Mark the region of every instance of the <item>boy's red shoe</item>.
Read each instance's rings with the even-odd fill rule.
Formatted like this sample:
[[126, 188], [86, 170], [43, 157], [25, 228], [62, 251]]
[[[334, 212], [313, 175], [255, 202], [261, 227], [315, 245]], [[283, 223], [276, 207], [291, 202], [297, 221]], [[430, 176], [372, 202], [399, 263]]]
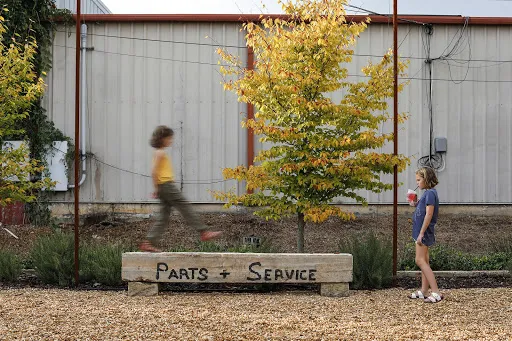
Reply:
[[161, 252], [161, 250], [155, 247], [148, 241], [144, 241], [144, 242], [140, 244], [139, 249], [140, 251], [145, 252]]
[[201, 233], [200, 240], [203, 241], [208, 241], [214, 239], [218, 237], [223, 233], [219, 231], [204, 231], [202, 232]]

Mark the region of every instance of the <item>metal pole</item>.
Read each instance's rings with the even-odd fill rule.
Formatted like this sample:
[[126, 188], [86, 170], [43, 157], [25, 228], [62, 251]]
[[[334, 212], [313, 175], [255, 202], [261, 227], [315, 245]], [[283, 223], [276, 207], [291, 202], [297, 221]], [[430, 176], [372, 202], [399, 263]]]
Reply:
[[[393, 19], [393, 32], [394, 46], [393, 53], [394, 75], [394, 120], [393, 118], [394, 126], [394, 155], [398, 156], [398, 14], [397, 16], [398, 8], [398, 0], [394, 0]], [[393, 205], [393, 278], [396, 279], [397, 271], [397, 247], [398, 221], [397, 217], [398, 213], [398, 169], [396, 165], [394, 166]]]
[[74, 172], [74, 245], [75, 282], [75, 286], [79, 284], [79, 168], [80, 156], [79, 152], [80, 130], [80, 58], [81, 51], [80, 47], [81, 41], [80, 37], [81, 5], [81, 0], [76, 0], [76, 48], [75, 97], [75, 149]]
[[[249, 128], [247, 132], [247, 168], [253, 166], [254, 162], [254, 132], [252, 128]], [[252, 47], [248, 47], [247, 64], [247, 70], [254, 70], [254, 52]], [[254, 106], [248, 102], [247, 107], [247, 119], [254, 119]], [[253, 191], [252, 190], [248, 190], [247, 193], [252, 195]]]

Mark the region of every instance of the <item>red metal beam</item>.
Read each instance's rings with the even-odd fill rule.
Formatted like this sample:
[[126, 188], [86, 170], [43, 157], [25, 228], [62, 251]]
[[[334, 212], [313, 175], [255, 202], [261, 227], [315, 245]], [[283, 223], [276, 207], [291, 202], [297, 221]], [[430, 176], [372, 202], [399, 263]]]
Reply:
[[[398, 0], [394, 0], [393, 21], [393, 35], [394, 45], [393, 49], [394, 87], [393, 91], [394, 109], [393, 121], [394, 131], [394, 155], [398, 156], [398, 14]], [[398, 211], [398, 169], [396, 165], [394, 166], [393, 187], [393, 277], [396, 281], [397, 269], [397, 249], [398, 217], [397, 219]]]
[[[257, 22], [265, 17], [285, 19], [290, 17], [283, 14], [266, 15], [248, 14], [243, 15], [237, 14], [88, 14], [82, 16], [82, 20], [86, 21], [107, 22], [248, 22], [246, 21]], [[410, 24], [402, 20], [409, 20], [423, 23], [434, 24], [464, 24], [466, 19], [462, 16], [439, 16], [417, 15], [403, 15], [398, 17], [398, 24]], [[512, 17], [469, 17], [469, 24], [476, 25], [512, 25]], [[368, 16], [358, 15], [348, 15], [346, 18], [348, 22], [360, 22], [365, 20], [369, 17], [372, 23], [392, 23], [392, 16], [382, 16], [372, 15]]]
[[[261, 21], [262, 17], [260, 15], [250, 14], [90, 14], [81, 16], [84, 21], [111, 22], [254, 22]], [[265, 15], [265, 17], [286, 19], [289, 17], [285, 15]]]
[[75, 80], [75, 149], [74, 172], [74, 253], [75, 277], [75, 285], [79, 285], [79, 188], [79, 175], [80, 157], [79, 153], [80, 129], [80, 66], [81, 48], [80, 50], [81, 42], [80, 36], [81, 26], [81, 0], [76, 0], [76, 9], [77, 13], [75, 17], [76, 27], [76, 46], [75, 53], [76, 51]]

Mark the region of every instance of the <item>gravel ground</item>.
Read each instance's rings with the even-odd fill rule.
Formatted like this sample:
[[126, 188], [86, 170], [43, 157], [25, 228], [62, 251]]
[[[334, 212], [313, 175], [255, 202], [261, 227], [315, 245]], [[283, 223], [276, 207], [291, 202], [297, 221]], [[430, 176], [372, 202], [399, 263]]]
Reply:
[[244, 293], [183, 293], [165, 292], [157, 297], [128, 297], [124, 291], [84, 291], [34, 288], [0, 290], [0, 340], [512, 340], [512, 288], [482, 289], [454, 289], [444, 291], [446, 299], [438, 304], [426, 304], [420, 301], [407, 299], [408, 290], [394, 289], [379, 291], [353, 291], [348, 298], [327, 298], [311, 292], [286, 292], [262, 294]]

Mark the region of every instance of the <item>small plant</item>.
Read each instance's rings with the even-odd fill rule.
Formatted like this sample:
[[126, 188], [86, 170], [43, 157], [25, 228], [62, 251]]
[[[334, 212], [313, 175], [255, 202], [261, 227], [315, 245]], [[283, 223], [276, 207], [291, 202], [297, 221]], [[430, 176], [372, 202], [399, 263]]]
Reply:
[[226, 248], [216, 243], [212, 242], [200, 242], [197, 247], [197, 252], [213, 252], [211, 253], [225, 252], [226, 250]]
[[45, 284], [55, 284], [61, 286], [70, 286], [74, 281], [74, 239], [72, 234], [57, 231], [46, 236], [39, 237], [36, 241], [30, 255], [31, 262], [35, 269], [38, 278]]
[[83, 280], [98, 282], [110, 286], [118, 286], [122, 284], [122, 277], [121, 273], [122, 263], [122, 253], [129, 250], [128, 248], [120, 244], [108, 244], [104, 245], [85, 245], [81, 250], [81, 276]]
[[346, 242], [341, 245], [341, 252], [345, 253], [349, 253], [353, 255], [353, 278], [352, 287], [355, 289], [376, 289], [390, 286], [392, 282], [392, 245], [388, 242], [384, 242], [377, 238], [372, 231], [363, 238], [352, 237], [352, 240]]
[[275, 251], [269, 242], [263, 241], [260, 245], [254, 245], [238, 244], [230, 246], [221, 245], [214, 242], [201, 242], [197, 244], [196, 248], [192, 249], [188, 249], [182, 246], [175, 247], [170, 250], [170, 252], [206, 252], [217, 253], [221, 252], [242, 253], [271, 253]]
[[21, 273], [22, 269], [22, 263], [19, 257], [15, 254], [9, 251], [0, 250], [0, 282], [12, 282], [16, 281]]
[[259, 245], [247, 244], [238, 245], [228, 248], [228, 252], [247, 253], [271, 253], [275, 252], [275, 251], [272, 245], [266, 240], [262, 240], [262, 241]]
[[194, 252], [194, 250], [187, 249], [186, 247], [179, 245], [181, 246], [177, 246], [168, 250], [167, 252]]

